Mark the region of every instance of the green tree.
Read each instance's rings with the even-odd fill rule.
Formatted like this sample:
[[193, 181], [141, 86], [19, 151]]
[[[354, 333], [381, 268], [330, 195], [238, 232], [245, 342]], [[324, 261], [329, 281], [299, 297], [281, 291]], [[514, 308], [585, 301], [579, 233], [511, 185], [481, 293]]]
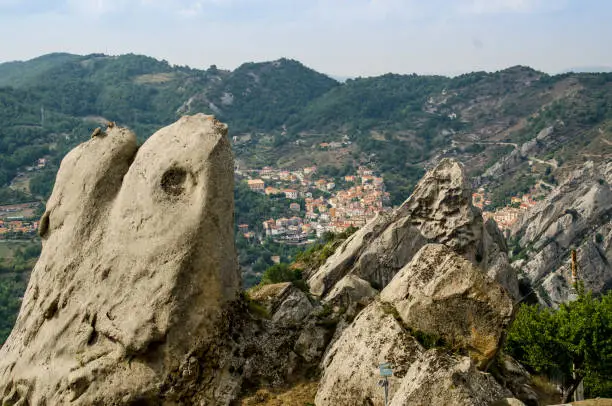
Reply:
[[563, 305], [557, 310], [526, 305], [521, 307], [509, 332], [506, 348], [507, 352], [535, 372], [562, 378], [564, 402], [568, 402], [581, 381], [584, 381], [586, 392], [589, 397], [604, 396], [612, 396], [612, 386], [609, 381], [612, 371], [612, 291], [597, 299], [590, 292], [585, 293], [583, 288], [578, 286], [578, 300]]

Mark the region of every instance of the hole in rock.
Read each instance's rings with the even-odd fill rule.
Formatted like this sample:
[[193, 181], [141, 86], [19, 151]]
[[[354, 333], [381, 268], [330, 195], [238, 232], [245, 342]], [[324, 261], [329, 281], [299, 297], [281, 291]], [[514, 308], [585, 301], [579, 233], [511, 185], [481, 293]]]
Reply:
[[163, 175], [161, 181], [161, 187], [168, 195], [173, 196], [178, 196], [182, 194], [184, 190], [183, 185], [185, 181], [187, 176], [187, 172], [183, 169], [179, 168], [173, 168], [166, 171]]
[[49, 220], [50, 215], [49, 212], [45, 212], [40, 221], [38, 233], [41, 238], [45, 237], [49, 229], [50, 225], [50, 218]]

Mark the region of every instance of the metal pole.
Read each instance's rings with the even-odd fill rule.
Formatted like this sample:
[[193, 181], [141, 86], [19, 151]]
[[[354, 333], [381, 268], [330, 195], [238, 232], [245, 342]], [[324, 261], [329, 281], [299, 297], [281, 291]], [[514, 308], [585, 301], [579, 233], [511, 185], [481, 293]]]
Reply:
[[571, 252], [571, 264], [572, 280], [572, 284], [575, 286], [577, 283], [578, 277], [577, 279], [576, 258], [576, 250], [572, 249]]
[[388, 379], [389, 378], [385, 377], [384, 392], [385, 390], [385, 406], [388, 406], [388, 385], [389, 387]]

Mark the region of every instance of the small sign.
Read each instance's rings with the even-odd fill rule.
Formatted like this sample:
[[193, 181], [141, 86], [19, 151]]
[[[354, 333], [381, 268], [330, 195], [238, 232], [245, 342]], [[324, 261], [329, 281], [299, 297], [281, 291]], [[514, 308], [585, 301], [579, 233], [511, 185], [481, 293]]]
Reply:
[[388, 377], [393, 375], [393, 372], [390, 363], [384, 363], [379, 365], [380, 373], [380, 375], [384, 377]]

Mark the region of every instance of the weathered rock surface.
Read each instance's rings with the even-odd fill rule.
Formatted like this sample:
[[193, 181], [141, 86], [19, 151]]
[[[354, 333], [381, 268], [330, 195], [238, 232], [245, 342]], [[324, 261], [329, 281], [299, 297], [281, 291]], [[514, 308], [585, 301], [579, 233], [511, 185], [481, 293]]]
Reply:
[[250, 298], [264, 304], [273, 321], [286, 326], [299, 324], [311, 313], [314, 308], [306, 294], [289, 282], [267, 285], [249, 290]]
[[571, 275], [570, 254], [572, 248], [577, 249], [578, 275], [579, 279], [584, 282], [586, 288], [596, 293], [612, 288], [612, 177], [612, 161], [598, 166], [590, 163], [570, 174], [562, 184], [551, 192], [547, 198], [531, 209], [512, 230], [512, 238], [518, 241], [518, 249], [522, 251], [526, 259], [514, 265], [523, 272], [533, 286], [537, 287], [536, 292], [541, 302], [548, 305], [556, 306], [571, 299], [573, 295]]
[[320, 382], [315, 403], [319, 406], [384, 405], [384, 392], [378, 384], [380, 378], [378, 365], [387, 361], [393, 366], [393, 377], [389, 378], [389, 390], [391, 405], [415, 404], [420, 405], [489, 405], [491, 402], [512, 396], [511, 392], [502, 387], [491, 375], [480, 371], [469, 357], [452, 355], [445, 350], [433, 349], [426, 351], [397, 319], [397, 312], [391, 304], [375, 301], [360, 313], [351, 325], [342, 331], [339, 339], [332, 343], [322, 362], [323, 375]]
[[[406, 374], [411, 364], [417, 360], [425, 349], [412, 337], [405, 330], [394, 317], [392, 312], [380, 303], [374, 302], [361, 312], [349, 327], [344, 330], [339, 339], [334, 342], [322, 361], [323, 373], [315, 401], [317, 406], [334, 405], [338, 406], [369, 405], [383, 405], [385, 396], [377, 383], [379, 379], [379, 363], [389, 362], [395, 366], [394, 375], [401, 379]], [[400, 379], [392, 379], [390, 383], [390, 392], [395, 393], [399, 389]]]
[[74, 149], [63, 159], [54, 189], [41, 223], [43, 251], [32, 275], [15, 328], [0, 352], [0, 397], [10, 404], [50, 405], [143, 404], [160, 401], [175, 402], [181, 395], [197, 389], [199, 401], [209, 404], [226, 404], [235, 388], [224, 386], [225, 366], [217, 363], [214, 343], [222, 325], [225, 305], [236, 298], [240, 285], [240, 276], [235, 259], [233, 237], [233, 162], [226, 126], [208, 115], [182, 117], [177, 123], [158, 131], [138, 150], [134, 134], [125, 129], [114, 127], [104, 136], [95, 137]]
[[378, 291], [372, 287], [370, 283], [354, 275], [350, 274], [341, 279], [333, 288], [327, 296], [326, 301], [331, 304], [347, 307], [354, 303], [364, 302], [372, 298], [378, 294]]
[[504, 387], [510, 390], [519, 401], [527, 406], [539, 406], [538, 395], [532, 384], [532, 379], [530, 375], [522, 365], [508, 355], [502, 354], [498, 358], [496, 368], [492, 368], [492, 373], [500, 384]]
[[338, 248], [325, 264], [310, 276], [308, 282], [312, 292], [325, 300], [336, 284], [347, 275], [351, 274], [369, 282], [376, 287], [384, 288], [402, 267], [407, 264], [421, 247], [431, 242], [444, 244], [468, 259], [485, 272], [489, 272], [513, 295], [518, 296], [518, 284], [515, 271], [509, 266], [504, 239], [494, 225], [484, 223], [480, 211], [471, 205], [471, 191], [461, 164], [453, 160], [445, 159], [420, 181], [412, 195], [393, 213], [379, 215], [354, 234]]
[[404, 323], [410, 328], [440, 337], [452, 348], [466, 349], [473, 360], [481, 368], [486, 368], [501, 346], [506, 330], [513, 318], [513, 300], [502, 287], [467, 260], [442, 244], [430, 244], [423, 247], [407, 265], [396, 275], [392, 281], [381, 293], [380, 300], [393, 304]]
[[413, 363], [402, 380], [397, 392], [392, 394], [391, 406], [417, 405], [446, 406], [455, 405], [488, 406], [501, 399], [512, 397], [511, 393], [499, 385], [491, 375], [477, 370], [468, 357], [461, 357], [449, 355], [439, 350], [433, 349], [424, 353], [417, 362]]
[[540, 155], [544, 152], [563, 142], [563, 139], [556, 139], [557, 132], [555, 132], [555, 127], [551, 126], [540, 131], [536, 137], [518, 146], [509, 154], [505, 156], [486, 170], [482, 177], [487, 178], [499, 178], [505, 176], [512, 172], [518, 167], [526, 162], [530, 157]]

